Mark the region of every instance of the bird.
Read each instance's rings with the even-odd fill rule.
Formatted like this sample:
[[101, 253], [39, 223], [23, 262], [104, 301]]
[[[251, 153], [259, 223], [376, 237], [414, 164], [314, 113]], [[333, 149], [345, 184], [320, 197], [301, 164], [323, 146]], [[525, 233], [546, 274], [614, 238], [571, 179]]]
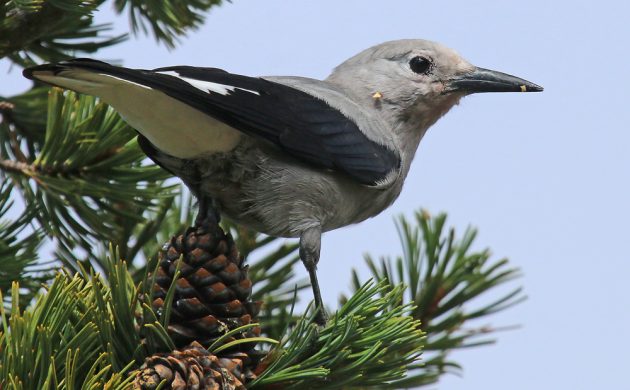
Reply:
[[474, 66], [455, 51], [439, 43], [420, 39], [404, 39], [377, 44], [341, 62], [325, 80], [293, 76], [249, 77], [210, 67], [172, 66], [150, 70], [126, 68], [91, 59], [81, 58], [27, 68], [22, 72], [26, 78], [97, 97], [115, 109], [128, 124], [138, 132], [138, 142], [145, 154], [157, 164], [180, 178], [197, 198], [199, 206], [197, 221], [213, 217], [217, 222], [222, 215], [235, 222], [270, 236], [299, 238], [299, 255], [310, 276], [318, 325], [327, 321], [316, 272], [320, 254], [322, 233], [366, 220], [379, 214], [393, 203], [401, 192], [419, 143], [429, 128], [467, 95], [488, 92], [540, 92], [541, 86], [508, 74]]

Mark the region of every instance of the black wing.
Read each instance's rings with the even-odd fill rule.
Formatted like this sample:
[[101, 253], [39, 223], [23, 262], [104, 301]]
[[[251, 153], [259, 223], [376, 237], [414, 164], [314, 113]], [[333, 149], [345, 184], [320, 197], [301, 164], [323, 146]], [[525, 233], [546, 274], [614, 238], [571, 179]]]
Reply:
[[[400, 157], [396, 152], [367, 138], [356, 123], [323, 100], [291, 87], [262, 79], [233, 74], [214, 68], [180, 66], [156, 69], [152, 71], [121, 68], [98, 61], [82, 59], [76, 59], [56, 65], [44, 65], [26, 70], [24, 75], [31, 78], [33, 70], [46, 70], [59, 72], [72, 67], [110, 75], [158, 90], [249, 135], [270, 141], [292, 156], [317, 166], [344, 172], [362, 184], [374, 185], [386, 179], [388, 174], [400, 167]], [[216, 88], [203, 88], [206, 84]]]

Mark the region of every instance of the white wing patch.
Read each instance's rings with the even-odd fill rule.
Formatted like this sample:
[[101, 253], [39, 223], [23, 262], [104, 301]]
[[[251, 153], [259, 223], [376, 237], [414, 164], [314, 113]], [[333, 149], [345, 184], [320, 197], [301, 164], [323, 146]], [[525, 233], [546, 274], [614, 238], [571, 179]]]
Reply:
[[132, 84], [145, 89], [152, 90], [152, 88], [148, 86], [138, 83], [128, 80], [111, 75], [104, 74], [100, 74], [101, 76], [108, 77], [118, 80], [124, 83], [127, 83]]
[[159, 73], [176, 77], [186, 82], [192, 86], [196, 88], [205, 92], [214, 92], [225, 96], [237, 89], [261, 96], [257, 91], [251, 90], [218, 83], [194, 79], [181, 76], [177, 72], [173, 71], [159, 71]]

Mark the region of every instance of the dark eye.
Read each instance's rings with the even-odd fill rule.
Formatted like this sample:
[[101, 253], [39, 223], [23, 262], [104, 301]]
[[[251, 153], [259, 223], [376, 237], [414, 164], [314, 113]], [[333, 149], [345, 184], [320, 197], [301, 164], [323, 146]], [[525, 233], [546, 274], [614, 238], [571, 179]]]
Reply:
[[428, 74], [431, 69], [432, 64], [430, 60], [424, 57], [419, 56], [415, 56], [417, 57], [414, 57], [410, 60], [409, 65], [412, 71], [419, 74]]

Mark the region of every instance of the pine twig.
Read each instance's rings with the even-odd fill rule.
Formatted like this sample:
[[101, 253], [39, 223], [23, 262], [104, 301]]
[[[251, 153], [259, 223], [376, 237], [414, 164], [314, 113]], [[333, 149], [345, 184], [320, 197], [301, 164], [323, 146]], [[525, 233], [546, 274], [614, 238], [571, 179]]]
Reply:
[[24, 162], [4, 159], [0, 159], [0, 169], [9, 172], [22, 174], [30, 176], [29, 173], [35, 171], [36, 169], [33, 164], [29, 164]]

